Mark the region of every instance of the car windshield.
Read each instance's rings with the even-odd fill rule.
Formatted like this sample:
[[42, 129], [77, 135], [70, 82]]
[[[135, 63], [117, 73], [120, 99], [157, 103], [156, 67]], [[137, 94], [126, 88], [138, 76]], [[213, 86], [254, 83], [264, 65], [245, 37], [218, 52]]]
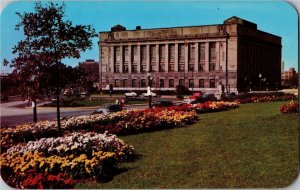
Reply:
[[100, 107], [103, 108], [108, 108], [113, 104], [104, 104]]

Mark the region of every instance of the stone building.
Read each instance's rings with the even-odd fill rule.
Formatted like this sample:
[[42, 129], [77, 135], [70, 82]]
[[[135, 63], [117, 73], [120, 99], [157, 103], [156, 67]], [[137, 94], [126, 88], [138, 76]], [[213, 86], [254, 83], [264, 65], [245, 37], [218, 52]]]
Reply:
[[298, 82], [297, 83], [298, 79], [298, 75], [295, 69], [295, 68], [292, 67], [291, 69], [290, 67], [288, 71], [282, 71], [281, 76], [282, 82], [282, 86], [287, 87], [291, 87], [296, 86]]
[[128, 30], [120, 25], [111, 28], [111, 32], [99, 32], [100, 64], [99, 72], [100, 74], [100, 83], [103, 89], [108, 89], [110, 85], [116, 90], [146, 90], [149, 83], [148, 79], [150, 78], [152, 90], [175, 90], [177, 85], [184, 85], [195, 91], [201, 91], [215, 93], [221, 93], [221, 91], [237, 92], [246, 91], [250, 89], [258, 89], [261, 80], [258, 76], [262, 76], [268, 81], [269, 89], [274, 89], [280, 85], [281, 81], [281, 37], [277, 36], [258, 30], [256, 24], [236, 17], [231, 17], [221, 24], [200, 26], [166, 28], [152, 29], [142, 29], [138, 25], [135, 30]]

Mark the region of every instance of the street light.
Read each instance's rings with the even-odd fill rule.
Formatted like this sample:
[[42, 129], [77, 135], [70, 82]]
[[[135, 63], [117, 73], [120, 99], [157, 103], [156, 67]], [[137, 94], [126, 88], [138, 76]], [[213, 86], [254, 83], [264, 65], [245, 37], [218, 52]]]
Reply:
[[[37, 121], [37, 113], [36, 102], [36, 98], [34, 97], [32, 101], [33, 115], [33, 120], [35, 124]], [[33, 90], [35, 87], [34, 88], [35, 75], [33, 75], [32, 77], [31, 75], [30, 81], [33, 85], [32, 86]]]
[[149, 71], [147, 74], [148, 80], [148, 84], [147, 93], [149, 96], [149, 108], [153, 107], [151, 105], [152, 94], [151, 93], [151, 74]]
[[260, 87], [260, 91], [261, 89], [261, 81], [262, 75], [263, 74], [259, 73], [259, 77]]

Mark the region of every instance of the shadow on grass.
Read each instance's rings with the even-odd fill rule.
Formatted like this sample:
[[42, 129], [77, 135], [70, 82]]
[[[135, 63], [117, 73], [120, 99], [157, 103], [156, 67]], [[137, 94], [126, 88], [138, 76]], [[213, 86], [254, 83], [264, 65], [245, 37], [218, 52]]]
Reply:
[[[117, 167], [113, 167], [113, 168], [106, 169], [104, 173], [103, 171], [103, 174], [96, 178], [96, 181], [102, 183], [107, 183], [113, 180], [115, 176], [119, 175], [132, 169], [134, 169], [137, 167], [120, 167], [122, 168]], [[142, 159], [143, 155], [139, 154], [134, 154], [127, 158], [125, 162], [127, 163], [131, 163], [136, 161]]]
[[103, 183], [107, 183], [113, 180], [115, 176], [119, 175], [128, 171], [132, 169], [134, 169], [137, 167], [132, 167], [120, 168], [114, 167], [116, 168], [111, 168], [111, 169], [100, 176], [99, 175], [96, 179], [96, 182]]

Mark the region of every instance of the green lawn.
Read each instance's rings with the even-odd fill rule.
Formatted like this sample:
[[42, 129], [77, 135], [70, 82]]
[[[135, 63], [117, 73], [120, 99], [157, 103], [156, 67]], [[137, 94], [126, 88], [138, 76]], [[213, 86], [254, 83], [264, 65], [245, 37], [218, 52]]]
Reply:
[[277, 102], [273, 103], [261, 103], [243, 104], [237, 109], [225, 112], [202, 114], [198, 123], [187, 127], [129, 136], [120, 138], [133, 145], [138, 155], [137, 161], [123, 164], [120, 166], [123, 170], [110, 181], [105, 183], [89, 182], [77, 184], [76, 188], [234, 188], [274, 188], [285, 187], [292, 183], [298, 174], [298, 114], [280, 114], [279, 109], [280, 105], [286, 102]]

